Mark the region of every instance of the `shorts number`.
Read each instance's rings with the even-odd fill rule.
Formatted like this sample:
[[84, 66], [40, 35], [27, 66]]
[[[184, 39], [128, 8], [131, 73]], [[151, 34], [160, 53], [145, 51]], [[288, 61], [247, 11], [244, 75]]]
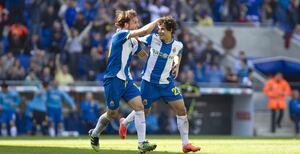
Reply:
[[180, 91], [175, 87], [171, 89], [175, 96], [181, 93], [180, 92]]

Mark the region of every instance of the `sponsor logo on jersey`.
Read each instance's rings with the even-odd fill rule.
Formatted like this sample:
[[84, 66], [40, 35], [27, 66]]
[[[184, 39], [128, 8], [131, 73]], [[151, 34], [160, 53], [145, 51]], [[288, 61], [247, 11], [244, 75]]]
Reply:
[[172, 50], [172, 52], [176, 52], [176, 48], [175, 46]]

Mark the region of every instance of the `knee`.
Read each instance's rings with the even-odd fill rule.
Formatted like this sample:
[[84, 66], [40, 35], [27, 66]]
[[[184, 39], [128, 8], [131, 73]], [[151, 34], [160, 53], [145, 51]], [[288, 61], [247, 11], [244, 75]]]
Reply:
[[111, 112], [107, 112], [107, 116], [111, 119], [117, 119], [118, 117], [118, 112], [116, 111], [109, 111]]
[[187, 115], [187, 113], [186, 108], [180, 108], [182, 109], [177, 109], [177, 115], [179, 116], [183, 116]]
[[134, 108], [135, 111], [143, 111], [144, 109], [144, 105], [142, 103], [138, 103]]

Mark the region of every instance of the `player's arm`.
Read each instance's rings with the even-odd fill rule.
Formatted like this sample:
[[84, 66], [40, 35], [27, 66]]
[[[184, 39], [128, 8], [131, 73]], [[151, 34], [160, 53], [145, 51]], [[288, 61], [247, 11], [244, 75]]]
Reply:
[[71, 106], [73, 111], [76, 111], [77, 109], [74, 101], [72, 97], [64, 91], [61, 91], [61, 93], [64, 99], [68, 104], [69, 105]]
[[148, 34], [156, 27], [157, 23], [160, 20], [158, 19], [146, 25], [139, 29], [135, 30], [131, 30], [127, 36], [127, 39], [135, 37], [143, 36]]
[[179, 68], [181, 60], [182, 55], [180, 54], [174, 57], [174, 58], [172, 70], [172, 74], [175, 80], [177, 77], [179, 72]]

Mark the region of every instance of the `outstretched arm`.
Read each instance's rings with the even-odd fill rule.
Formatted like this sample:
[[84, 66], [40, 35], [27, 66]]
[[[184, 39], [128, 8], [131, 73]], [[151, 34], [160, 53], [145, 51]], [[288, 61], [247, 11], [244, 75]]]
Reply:
[[139, 29], [130, 31], [127, 37], [129, 40], [129, 38], [143, 36], [148, 34], [156, 27], [157, 23], [159, 20], [159, 19], [156, 20], [146, 25]]

